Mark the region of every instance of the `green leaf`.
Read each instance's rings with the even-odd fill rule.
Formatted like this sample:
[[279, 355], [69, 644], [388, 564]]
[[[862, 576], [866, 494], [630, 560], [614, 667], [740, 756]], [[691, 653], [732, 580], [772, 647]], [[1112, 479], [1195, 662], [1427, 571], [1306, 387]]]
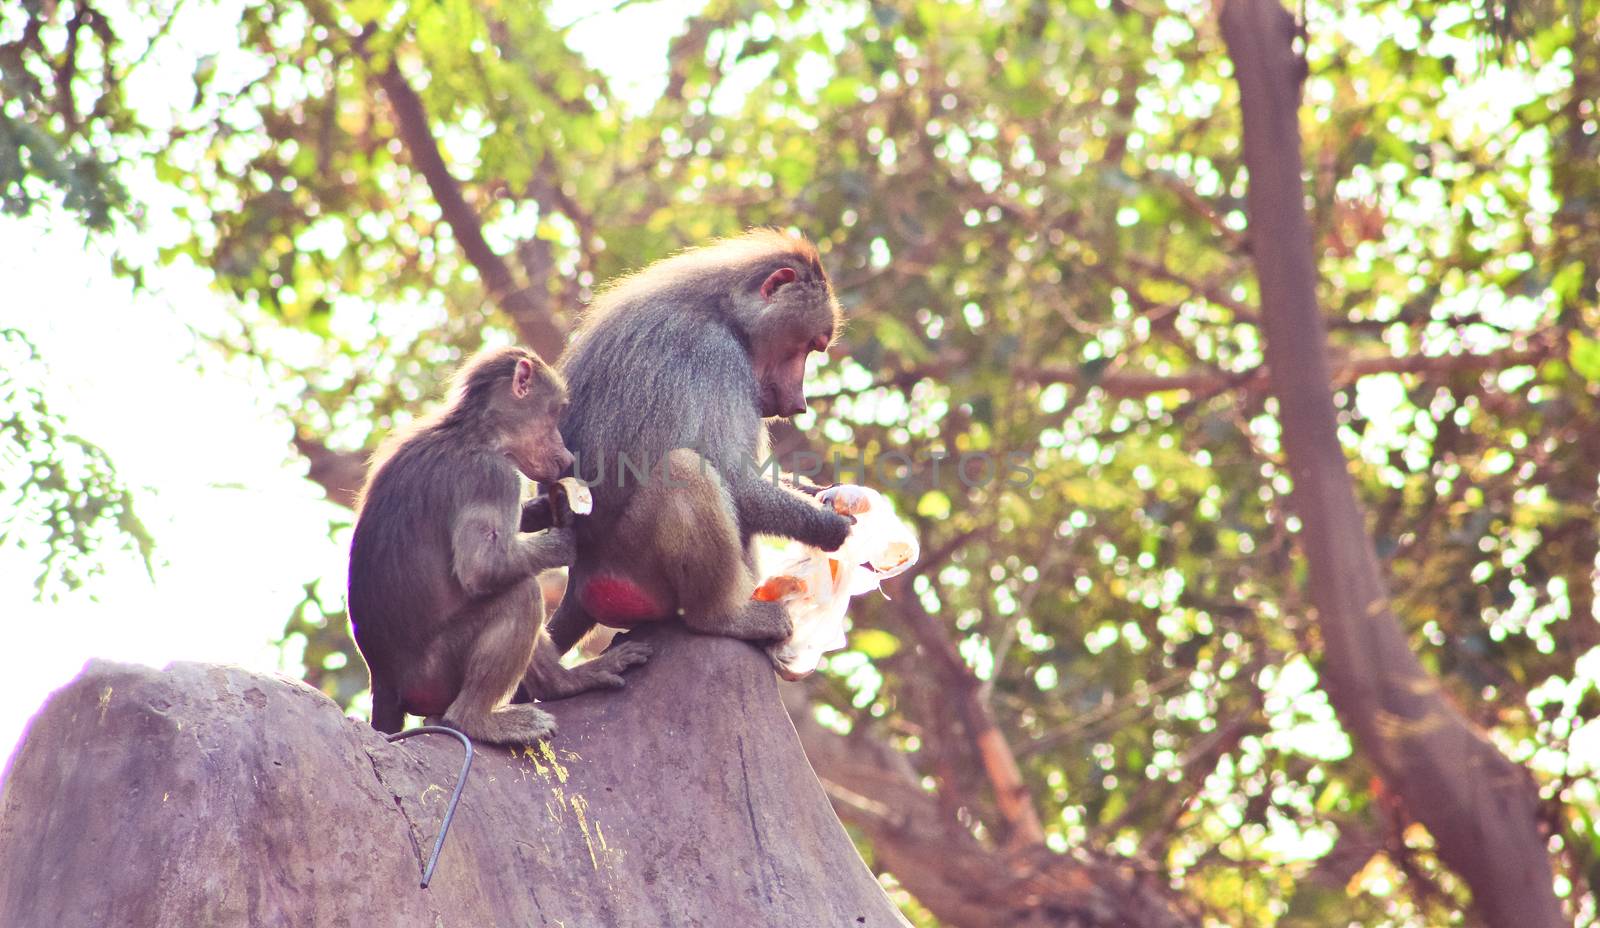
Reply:
[[875, 660], [890, 657], [901, 649], [902, 645], [899, 639], [891, 633], [878, 629], [856, 629], [850, 636], [851, 648], [864, 654], [868, 657]]
[[1109, 823], [1116, 820], [1128, 808], [1129, 800], [1127, 792], [1120, 790], [1107, 794], [1105, 802], [1099, 812], [1098, 820], [1102, 823]]
[[1566, 265], [1550, 280], [1549, 287], [1563, 305], [1571, 306], [1579, 304], [1580, 290], [1584, 274], [1585, 266], [1582, 261], [1572, 261]]
[[1574, 331], [1569, 333], [1569, 351], [1568, 360], [1573, 370], [1589, 381], [1600, 383], [1600, 340], [1593, 339]]
[[863, 83], [860, 79], [851, 77], [841, 77], [830, 81], [822, 90], [820, 94], [821, 102], [830, 106], [842, 107], [853, 103], [858, 99]]
[[952, 510], [952, 502], [949, 496], [941, 491], [933, 490], [923, 494], [916, 505], [916, 513], [920, 516], [931, 519], [940, 520], [948, 519]]

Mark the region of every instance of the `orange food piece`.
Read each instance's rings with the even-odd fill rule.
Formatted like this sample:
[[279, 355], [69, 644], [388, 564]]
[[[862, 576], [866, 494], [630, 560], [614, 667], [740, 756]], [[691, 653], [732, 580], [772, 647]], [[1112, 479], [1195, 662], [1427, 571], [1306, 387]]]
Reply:
[[791, 594], [802, 592], [806, 585], [798, 578], [780, 575], [768, 579], [758, 586], [751, 599], [758, 601], [776, 601]]
[[831, 500], [832, 506], [836, 513], [847, 515], [854, 515], [866, 512], [871, 507], [870, 500], [863, 494], [854, 494], [841, 492], [834, 495]]

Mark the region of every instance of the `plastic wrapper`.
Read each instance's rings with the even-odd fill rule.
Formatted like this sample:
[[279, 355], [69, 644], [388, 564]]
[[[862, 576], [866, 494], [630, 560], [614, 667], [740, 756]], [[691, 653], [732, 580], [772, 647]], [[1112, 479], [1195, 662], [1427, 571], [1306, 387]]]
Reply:
[[768, 653], [781, 675], [788, 679], [797, 679], [813, 672], [824, 653], [846, 646], [845, 615], [851, 598], [879, 589], [882, 582], [909, 569], [920, 555], [918, 542], [910, 527], [898, 518], [887, 499], [872, 489], [851, 485], [840, 485], [823, 490], [816, 499], [840, 513], [851, 515], [857, 520], [843, 545], [834, 553], [800, 545], [798, 553], [780, 561], [754, 593], [756, 599], [783, 602], [794, 625], [792, 637], [768, 647]]

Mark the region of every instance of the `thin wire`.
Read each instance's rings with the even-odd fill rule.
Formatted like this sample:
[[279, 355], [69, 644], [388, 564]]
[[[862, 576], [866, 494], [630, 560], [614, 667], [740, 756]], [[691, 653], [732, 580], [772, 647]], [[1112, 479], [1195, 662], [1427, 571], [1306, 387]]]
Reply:
[[433, 733], [452, 735], [464, 745], [465, 754], [456, 785], [446, 807], [438, 835], [428, 862], [422, 876], [420, 886], [424, 889], [428, 888], [470, 771], [473, 758], [473, 746], [469, 738], [461, 732], [445, 726], [427, 725], [386, 736], [387, 740], [391, 743], [418, 735]]

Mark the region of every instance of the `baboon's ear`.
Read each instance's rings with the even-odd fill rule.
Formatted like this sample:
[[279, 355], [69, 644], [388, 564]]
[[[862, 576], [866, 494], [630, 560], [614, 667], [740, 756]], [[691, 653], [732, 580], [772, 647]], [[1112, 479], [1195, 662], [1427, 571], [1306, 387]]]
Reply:
[[797, 278], [797, 273], [794, 269], [787, 267], [781, 267], [770, 274], [762, 284], [760, 290], [761, 295], [764, 300], [770, 301], [777, 290], [783, 285], [794, 282]]
[[527, 397], [531, 390], [535, 374], [535, 370], [531, 361], [525, 358], [519, 360], [514, 371], [511, 384], [513, 395], [518, 399], [523, 399]]

